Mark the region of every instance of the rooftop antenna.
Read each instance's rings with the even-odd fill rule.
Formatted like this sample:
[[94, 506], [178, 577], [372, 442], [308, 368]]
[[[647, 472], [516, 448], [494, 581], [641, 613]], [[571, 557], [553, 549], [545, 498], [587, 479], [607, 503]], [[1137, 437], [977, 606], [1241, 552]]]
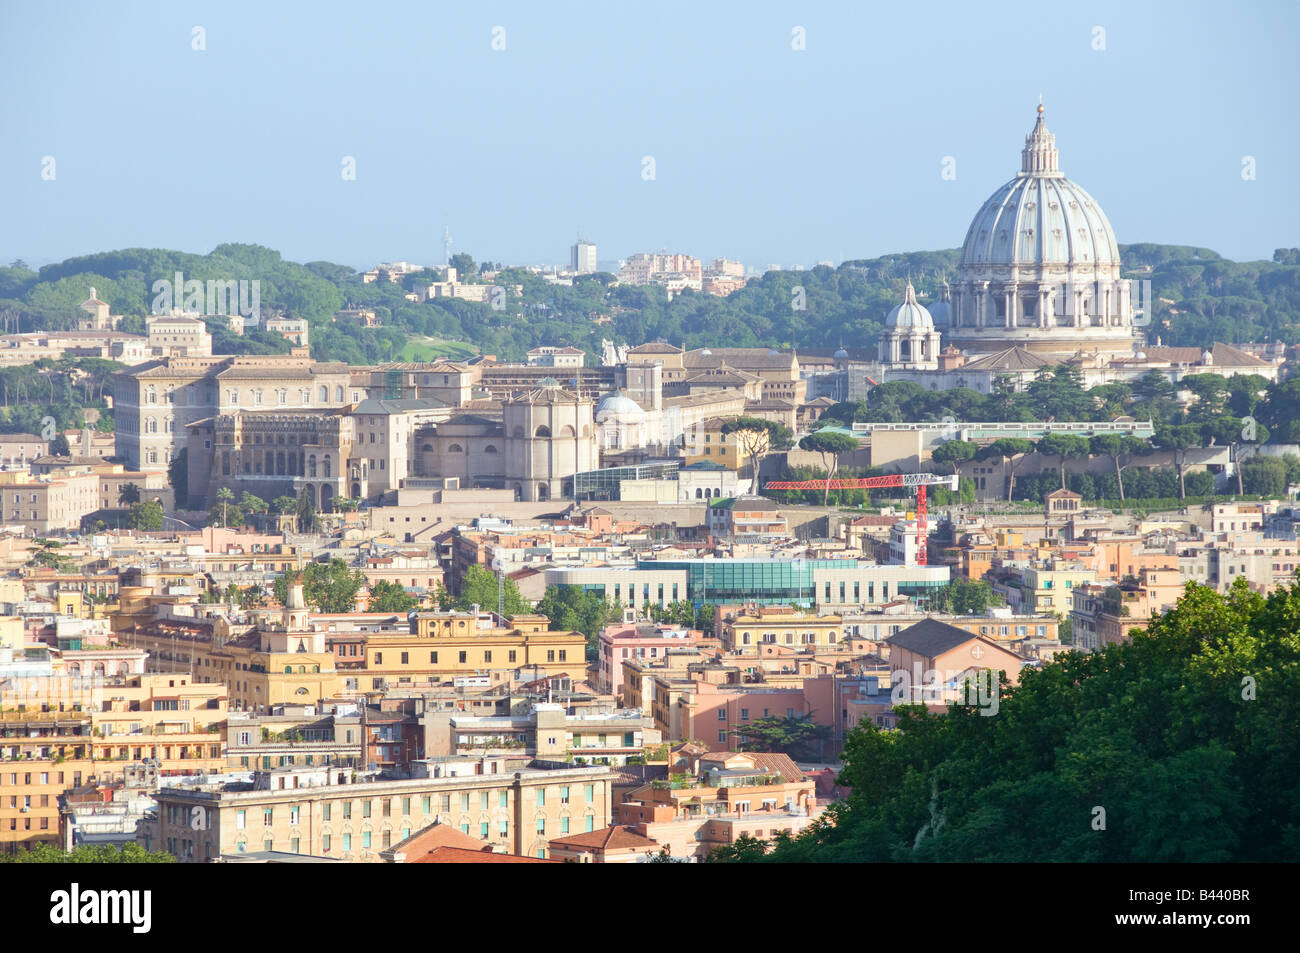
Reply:
[[452, 236], [450, 235], [449, 226], [445, 226], [444, 231], [443, 243], [444, 249], [444, 266], [449, 268], [450, 262], [450, 252], [453, 242]]

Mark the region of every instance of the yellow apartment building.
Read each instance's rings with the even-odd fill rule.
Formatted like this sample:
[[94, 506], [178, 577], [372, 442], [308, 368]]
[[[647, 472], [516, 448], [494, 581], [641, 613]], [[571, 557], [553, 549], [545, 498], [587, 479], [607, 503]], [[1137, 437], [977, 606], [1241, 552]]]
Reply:
[[487, 627], [471, 613], [439, 612], [417, 615], [411, 633], [380, 632], [368, 634], [366, 641], [366, 669], [362, 676], [371, 681], [361, 689], [451, 680], [458, 676], [470, 676], [496, 670], [535, 669], [537, 678], [567, 674], [576, 678], [586, 677], [586, 638], [581, 632], [550, 631], [548, 618], [538, 615], [521, 615], [510, 618], [508, 627]]
[[723, 646], [728, 653], [757, 654], [761, 645], [792, 646], [802, 650], [813, 648], [834, 648], [840, 644], [843, 636], [842, 617], [835, 615], [818, 616], [772, 607], [774, 611], [761, 610], [755, 614], [740, 615], [722, 624], [720, 634]]
[[416, 767], [442, 776], [354, 781], [351, 768], [298, 768], [256, 773], [253, 788], [225, 786], [191, 789], [164, 788], [157, 793], [158, 819], [146, 824], [138, 839], [146, 849], [167, 851], [183, 862], [208, 862], [221, 856], [273, 850], [359, 862], [379, 862], [381, 852], [437, 821], [518, 855], [546, 858], [551, 837], [597, 830], [609, 824], [614, 776], [608, 767], [528, 768], [508, 771], [502, 759], [484, 758], [438, 767], [438, 762], [416, 763]]

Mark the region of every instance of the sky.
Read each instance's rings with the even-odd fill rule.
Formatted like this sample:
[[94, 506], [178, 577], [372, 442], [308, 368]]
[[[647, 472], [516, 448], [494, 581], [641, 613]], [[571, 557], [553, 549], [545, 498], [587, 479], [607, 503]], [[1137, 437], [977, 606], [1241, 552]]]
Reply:
[[1295, 101], [1300, 2], [947, 3], [565, 3], [34, 2], [0, 1], [0, 260], [40, 264], [117, 248], [160, 247], [204, 254], [223, 241], [264, 244], [297, 261], [327, 260], [364, 269], [384, 260], [441, 264], [445, 226], [458, 252], [509, 264], [563, 263], [577, 234], [597, 243], [601, 261], [661, 250], [786, 266], [959, 246], [982, 201], [1016, 173], [1041, 94], [1064, 172], [1098, 199], [1120, 241], [1200, 245], [1237, 260], [1270, 259], [1275, 248], [1298, 246], [1300, 126]]

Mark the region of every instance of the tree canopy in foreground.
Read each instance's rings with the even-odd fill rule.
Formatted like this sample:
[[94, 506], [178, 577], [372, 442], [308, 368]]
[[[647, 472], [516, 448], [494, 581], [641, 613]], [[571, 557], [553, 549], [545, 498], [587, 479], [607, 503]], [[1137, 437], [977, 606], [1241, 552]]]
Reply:
[[772, 849], [752, 842], [719, 851], [716, 860], [795, 861], [1202, 862], [1295, 860], [1300, 850], [1300, 584], [1278, 589], [1265, 599], [1239, 579], [1227, 596], [1193, 583], [1178, 604], [1127, 643], [1094, 654], [1067, 653], [1004, 689], [996, 715], [982, 716], [979, 708], [952, 706], [945, 715], [930, 714], [921, 706], [900, 706], [899, 731], [882, 731], [865, 722], [848, 734], [841, 782], [853, 791], [797, 838], [780, 838]]

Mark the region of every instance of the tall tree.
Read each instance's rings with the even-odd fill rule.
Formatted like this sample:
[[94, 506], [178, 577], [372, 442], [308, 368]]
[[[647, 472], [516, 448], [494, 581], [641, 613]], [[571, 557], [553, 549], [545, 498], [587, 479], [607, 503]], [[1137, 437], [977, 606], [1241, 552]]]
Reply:
[[1124, 501], [1124, 488], [1122, 472], [1132, 458], [1147, 451], [1149, 446], [1141, 439], [1126, 435], [1114, 434], [1098, 434], [1089, 439], [1091, 453], [1101, 456], [1109, 456], [1113, 463], [1118, 484], [1119, 500]]
[[1198, 426], [1184, 424], [1173, 426], [1157, 427], [1153, 440], [1154, 446], [1172, 452], [1178, 475], [1180, 500], [1186, 497], [1185, 469], [1188, 451], [1202, 445], [1202, 439]]
[[841, 454], [854, 452], [858, 447], [858, 441], [850, 435], [833, 431], [811, 433], [804, 437], [800, 443], [802, 449], [819, 453], [827, 470], [827, 481], [823, 496], [823, 506], [827, 506], [830, 483], [838, 467], [838, 461]]
[[355, 611], [356, 595], [365, 580], [360, 572], [349, 568], [343, 560], [336, 557], [330, 559], [328, 563], [312, 563], [299, 573], [285, 573], [275, 579], [273, 589], [277, 599], [283, 604], [287, 604], [290, 585], [294, 579], [300, 579], [304, 589], [304, 597], [311, 608], [320, 613], [345, 613]]
[[980, 450], [974, 458], [979, 460], [998, 459], [1004, 461], [1004, 468], [1009, 466], [1006, 498], [1008, 502], [1013, 498], [1016, 464], [1034, 448], [1032, 442], [1022, 438], [999, 438]]
[[1066, 488], [1065, 472], [1066, 460], [1073, 457], [1083, 457], [1089, 454], [1089, 441], [1085, 438], [1077, 435], [1058, 433], [1049, 433], [1039, 441], [1036, 448], [1038, 453], [1047, 456], [1055, 456], [1059, 458], [1060, 481], [1061, 490]]
[[759, 476], [762, 459], [771, 451], [785, 449], [790, 446], [793, 436], [790, 429], [781, 424], [762, 418], [742, 415], [723, 424], [722, 433], [728, 435], [734, 435], [738, 445], [750, 462], [753, 482], [753, 492], [759, 493]]

